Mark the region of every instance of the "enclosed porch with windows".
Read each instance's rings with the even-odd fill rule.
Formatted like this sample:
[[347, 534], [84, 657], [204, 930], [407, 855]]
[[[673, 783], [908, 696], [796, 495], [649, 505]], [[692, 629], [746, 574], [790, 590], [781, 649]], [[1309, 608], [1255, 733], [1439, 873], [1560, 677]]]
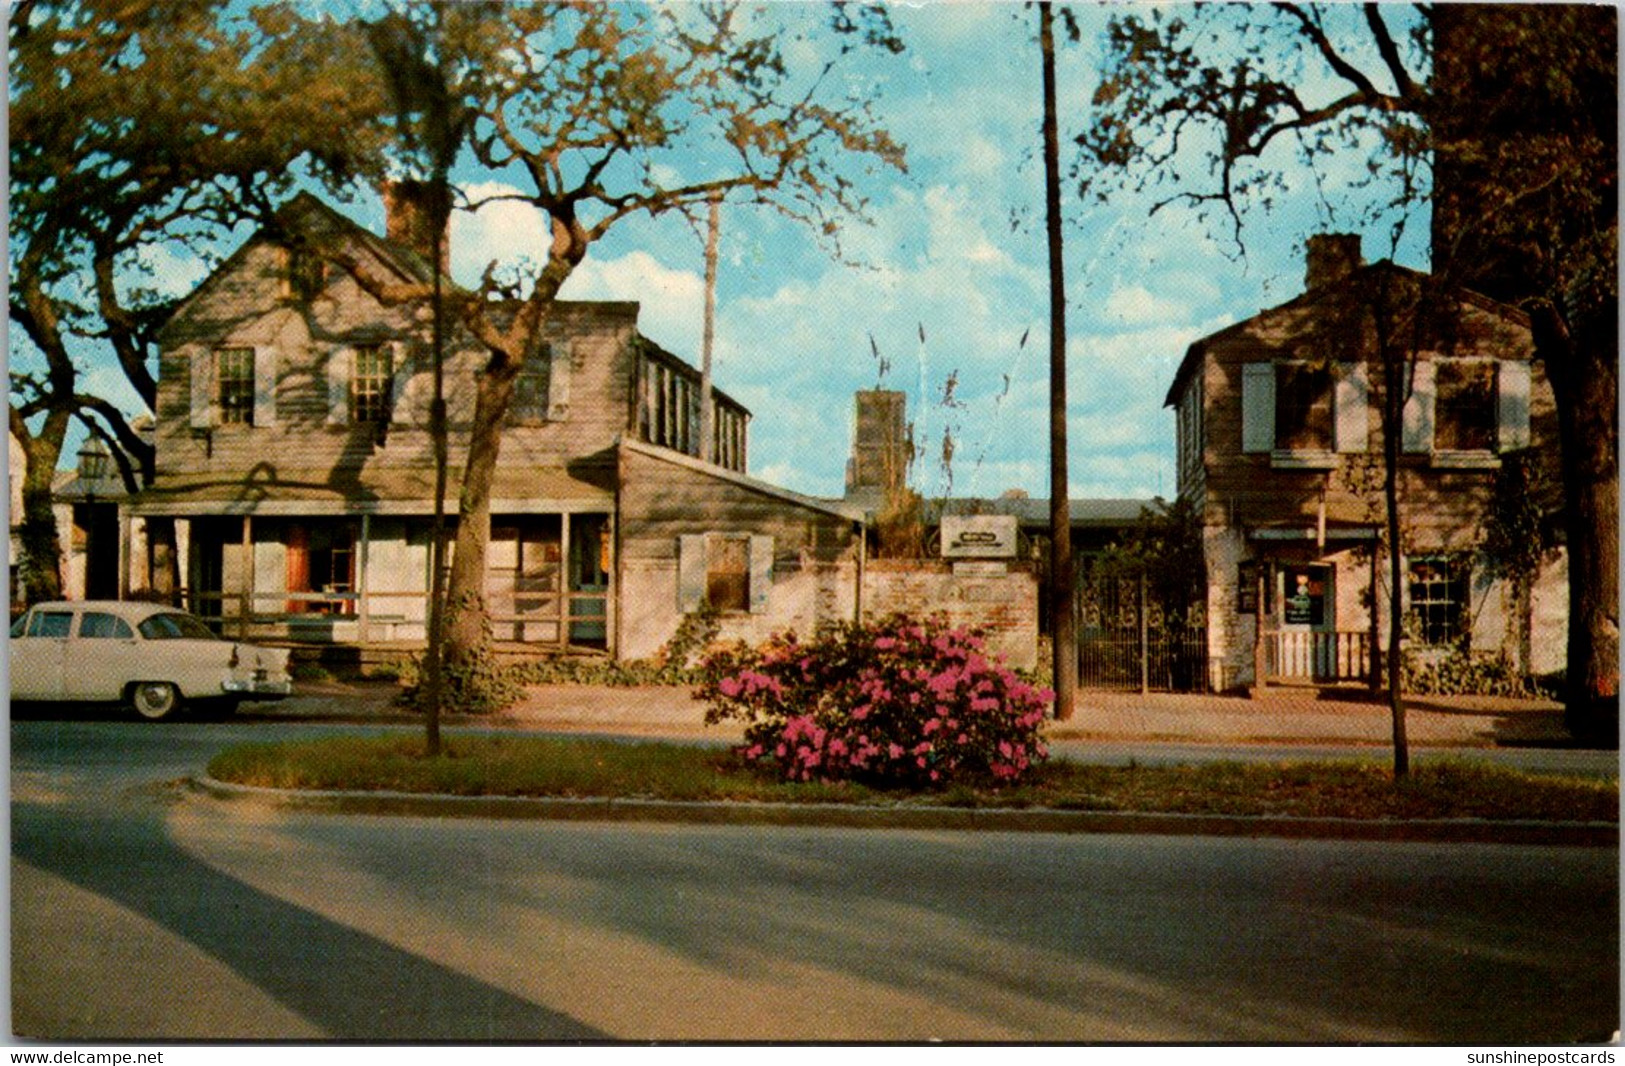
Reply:
[[[431, 573], [432, 514], [419, 502], [376, 501], [363, 509], [337, 501], [261, 500], [237, 513], [185, 513], [177, 515], [184, 604], [224, 635], [270, 643], [358, 647], [374, 651], [414, 652], [426, 644]], [[603, 653], [613, 648], [614, 498], [606, 494], [574, 499], [556, 499], [521, 508], [513, 499], [495, 501], [487, 554], [484, 593], [497, 649], [523, 653], [566, 652]], [[455, 538], [455, 519], [447, 515], [445, 536], [448, 561]]]

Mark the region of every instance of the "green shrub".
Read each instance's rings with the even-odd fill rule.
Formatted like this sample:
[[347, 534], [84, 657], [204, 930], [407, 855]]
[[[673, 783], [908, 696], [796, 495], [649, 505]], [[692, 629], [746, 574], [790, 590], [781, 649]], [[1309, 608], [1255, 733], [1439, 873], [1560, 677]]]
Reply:
[[734, 717], [746, 723], [743, 758], [772, 765], [786, 780], [851, 780], [883, 787], [943, 788], [972, 779], [1011, 784], [1048, 755], [1038, 733], [1053, 693], [1035, 687], [989, 656], [979, 635], [949, 628], [940, 618], [919, 622], [898, 614], [877, 623], [830, 626], [805, 645], [793, 633], [776, 636], [756, 650], [741, 645], [715, 652], [702, 663], [703, 678], [695, 696], [708, 702], [707, 724]]
[[1518, 672], [1510, 657], [1503, 651], [1474, 653], [1458, 643], [1441, 655], [1406, 650], [1402, 662], [1402, 684], [1404, 691], [1421, 695], [1471, 695], [1525, 697], [1537, 694], [1533, 685]]

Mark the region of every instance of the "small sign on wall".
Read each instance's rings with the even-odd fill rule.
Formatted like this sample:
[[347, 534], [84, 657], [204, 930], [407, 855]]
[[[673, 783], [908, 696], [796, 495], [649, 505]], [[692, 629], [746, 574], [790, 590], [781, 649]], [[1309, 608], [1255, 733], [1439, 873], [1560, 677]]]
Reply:
[[941, 524], [941, 553], [944, 558], [954, 559], [975, 558], [1014, 558], [1017, 553], [1017, 521], [1013, 515], [977, 515], [973, 516], [943, 516]]

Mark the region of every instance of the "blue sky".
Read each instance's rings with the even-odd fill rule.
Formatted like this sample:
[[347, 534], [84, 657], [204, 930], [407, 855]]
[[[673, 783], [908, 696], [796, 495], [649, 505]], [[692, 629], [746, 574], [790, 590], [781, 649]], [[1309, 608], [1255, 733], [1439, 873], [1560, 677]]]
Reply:
[[[1018, 3], [935, 2], [892, 7], [908, 49], [902, 56], [868, 59], [849, 86], [874, 95], [881, 122], [907, 147], [910, 172], [878, 174], [867, 186], [874, 224], [846, 226], [841, 241], [852, 262], [839, 262], [807, 234], [764, 212], [728, 206], [722, 222], [715, 381], [752, 409], [751, 474], [815, 495], [840, 495], [850, 440], [852, 393], [878, 383], [906, 391], [920, 449], [914, 484], [930, 496], [948, 488], [939, 457], [945, 428], [955, 440], [951, 490], [957, 495], [996, 495], [1012, 487], [1047, 496], [1047, 274], [1039, 146], [1040, 91], [1035, 12]], [[1073, 497], [1173, 496], [1173, 419], [1161, 402], [1188, 343], [1301, 291], [1302, 240], [1311, 233], [1355, 228], [1362, 196], [1316, 195], [1301, 175], [1274, 214], [1249, 216], [1245, 259], [1185, 210], [1148, 215], [1149, 202], [1129, 196], [1086, 207], [1071, 188], [1065, 197], [1068, 292], [1070, 488]], [[638, 300], [643, 333], [697, 364], [702, 324], [703, 235], [681, 218], [631, 218], [600, 242], [564, 289], [565, 298]], [[488, 262], [535, 254], [546, 234], [538, 216], [519, 205], [501, 204], [453, 220], [453, 275], [475, 285]], [[1112, 8], [1077, 7], [1083, 39], [1061, 48], [1059, 78], [1064, 167], [1097, 75], [1100, 31]], [[153, 263], [166, 286], [185, 289], [202, 275], [197, 262], [160, 255]], [[366, 196], [340, 208], [379, 230], [382, 209]], [[1384, 231], [1371, 229], [1364, 248], [1368, 260], [1393, 255]], [[119, 397], [117, 369], [94, 367], [91, 386]], [[1411, 266], [1426, 266], [1425, 245], [1412, 239], [1394, 256]], [[497, 189], [490, 175], [466, 174], [472, 193]], [[956, 375], [955, 408], [940, 403], [949, 375]], [[805, 5], [769, 9], [766, 18], [793, 18]], [[1350, 182], [1365, 168], [1358, 158], [1346, 160]], [[870, 339], [890, 367], [881, 377]]]

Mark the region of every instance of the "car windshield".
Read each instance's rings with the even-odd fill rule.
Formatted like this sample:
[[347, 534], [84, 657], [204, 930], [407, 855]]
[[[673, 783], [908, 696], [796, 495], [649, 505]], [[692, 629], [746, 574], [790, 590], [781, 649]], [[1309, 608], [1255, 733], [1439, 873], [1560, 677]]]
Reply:
[[202, 640], [217, 640], [216, 635], [201, 621], [191, 615], [176, 612], [156, 614], [140, 622], [137, 627], [142, 636], [149, 640], [183, 639]]

